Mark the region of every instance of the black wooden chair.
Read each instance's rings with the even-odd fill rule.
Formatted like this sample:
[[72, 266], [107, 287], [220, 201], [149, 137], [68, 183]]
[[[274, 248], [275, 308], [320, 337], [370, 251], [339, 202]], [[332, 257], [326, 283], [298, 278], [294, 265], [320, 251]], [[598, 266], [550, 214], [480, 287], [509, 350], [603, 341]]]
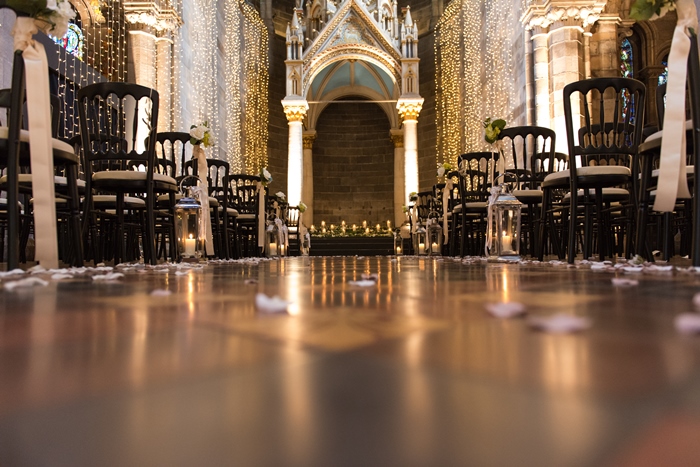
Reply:
[[[622, 78], [595, 78], [572, 83], [564, 87], [563, 95], [570, 164], [567, 170], [551, 173], [545, 177], [542, 187], [551, 190], [568, 185], [569, 195], [562, 201], [568, 205], [569, 220], [568, 237], [568, 262], [573, 263], [577, 253], [578, 224], [583, 224], [582, 242], [584, 259], [592, 254], [594, 227], [597, 228], [599, 257], [602, 261], [607, 254], [612, 254], [613, 248], [609, 245], [612, 226], [609, 216], [611, 203], [621, 203], [628, 206], [624, 209], [626, 237], [626, 254], [629, 254], [629, 244], [632, 228], [633, 208], [630, 204], [630, 189], [636, 192], [636, 181], [632, 175], [632, 165], [636, 157], [642, 134], [645, 100], [645, 86], [637, 80]], [[574, 120], [578, 118], [579, 111], [583, 113], [583, 120], [581, 129], [574, 129]], [[579, 208], [582, 204], [584, 211], [583, 215], [579, 217]]]
[[[146, 87], [127, 83], [99, 83], [84, 87], [78, 93], [78, 98], [81, 136], [87, 187], [86, 200], [87, 223], [94, 222], [95, 196], [98, 192], [105, 196], [114, 196], [114, 263], [119, 263], [125, 256], [125, 198], [142, 199], [145, 216], [140, 232], [146, 261], [155, 264], [157, 259], [155, 245], [156, 193], [175, 193], [178, 189], [176, 180], [171, 176], [157, 172], [155, 152], [159, 97], [157, 91]], [[130, 164], [143, 164], [144, 170], [129, 170]]]
[[251, 175], [241, 174], [232, 174], [229, 178], [229, 195], [231, 200], [231, 207], [237, 211], [237, 235], [239, 248], [242, 256], [259, 256], [261, 252], [258, 246], [258, 222], [265, 222], [265, 219], [259, 219], [259, 199], [257, 186], [260, 181], [260, 177]]

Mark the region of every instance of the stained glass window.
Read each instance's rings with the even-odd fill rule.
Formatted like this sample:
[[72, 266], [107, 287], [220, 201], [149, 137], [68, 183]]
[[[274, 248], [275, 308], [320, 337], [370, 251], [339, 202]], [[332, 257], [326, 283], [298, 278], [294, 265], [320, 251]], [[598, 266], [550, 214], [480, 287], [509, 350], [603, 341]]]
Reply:
[[61, 39], [53, 37], [54, 42], [66, 49], [66, 51], [83, 61], [84, 36], [79, 26], [73, 23], [69, 23], [66, 35]]
[[[621, 74], [623, 78], [634, 78], [634, 71], [633, 52], [632, 45], [629, 40], [626, 38], [621, 41], [620, 58], [620, 62]], [[626, 91], [622, 93], [623, 107], [622, 115], [624, 119], [627, 114], [628, 110], [632, 111], [632, 115], [634, 115], [634, 102], [629, 93]]]
[[667, 56], [662, 59], [662, 65], [664, 68], [664, 72], [658, 76], [658, 84], [659, 86], [665, 84], [666, 84], [668, 77], [668, 56]]

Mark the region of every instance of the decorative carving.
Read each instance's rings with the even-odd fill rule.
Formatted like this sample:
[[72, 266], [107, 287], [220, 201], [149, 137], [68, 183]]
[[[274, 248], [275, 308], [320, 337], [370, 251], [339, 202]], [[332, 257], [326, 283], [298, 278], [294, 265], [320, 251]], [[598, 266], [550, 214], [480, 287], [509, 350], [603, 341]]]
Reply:
[[392, 133], [390, 136], [395, 148], [403, 148], [404, 146], [403, 134], [398, 134]]
[[596, 0], [587, 5], [582, 5], [581, 2], [570, 2], [572, 1], [552, 3], [552, 0], [547, 0], [543, 5], [531, 4], [521, 19], [526, 29], [532, 29], [536, 27], [547, 28], [553, 23], [559, 21], [572, 20], [579, 23], [584, 29], [594, 24], [600, 17], [607, 2], [602, 0]]
[[183, 24], [181, 19], [169, 0], [158, 3], [154, 2], [124, 1], [124, 17], [129, 24], [150, 27], [160, 32], [165, 31], [165, 32], [177, 30]]
[[375, 45], [375, 42], [369, 34], [365, 30], [357, 17], [354, 16], [349, 19], [346, 22], [338, 33], [335, 40], [332, 45], [333, 46], [344, 44], [364, 44]]
[[400, 115], [404, 121], [409, 120], [417, 120], [419, 114], [422, 109], [423, 99], [400, 99], [397, 104], [397, 108]]
[[289, 102], [286, 98], [283, 102], [284, 111], [287, 118], [289, 122], [302, 122], [306, 115], [308, 108], [308, 103], [304, 100], [297, 100]]
[[316, 138], [316, 134], [310, 135], [306, 135], [306, 133], [303, 137], [303, 148], [306, 149], [313, 149], [313, 145]]

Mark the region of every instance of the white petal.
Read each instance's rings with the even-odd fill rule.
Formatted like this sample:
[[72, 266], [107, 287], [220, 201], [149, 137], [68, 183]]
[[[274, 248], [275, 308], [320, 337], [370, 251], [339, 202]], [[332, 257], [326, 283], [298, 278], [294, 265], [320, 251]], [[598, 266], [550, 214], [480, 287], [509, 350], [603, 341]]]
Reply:
[[0, 278], [15, 275], [21, 275], [25, 274], [25, 271], [21, 269], [17, 268], [9, 271], [4, 272], [0, 272]]
[[363, 273], [360, 277], [364, 280], [369, 280], [373, 281], [378, 282], [379, 279], [378, 274], [374, 273], [373, 274]]
[[530, 326], [536, 329], [551, 333], [568, 333], [577, 332], [589, 328], [591, 324], [589, 319], [585, 318], [563, 314], [558, 314], [550, 317], [534, 317], [529, 319]]
[[362, 280], [358, 281], [348, 281], [349, 286], [360, 287], [372, 287], [377, 285], [376, 281], [372, 280]]
[[493, 303], [485, 305], [487, 311], [492, 315], [498, 318], [511, 318], [523, 315], [526, 313], [526, 308], [522, 303], [514, 302], [503, 302], [499, 303]]
[[258, 284], [258, 280], [254, 279], [247, 279], [244, 281], [244, 285], [253, 285]]
[[684, 313], [677, 316], [674, 321], [675, 326], [678, 332], [685, 334], [695, 334], [700, 333], [700, 314], [692, 313]]
[[108, 273], [108, 274], [92, 276], [93, 281], [110, 281], [118, 279], [125, 276], [121, 273]]
[[29, 278], [22, 279], [15, 281], [8, 282], [4, 284], [4, 288], [9, 291], [11, 291], [17, 288], [22, 288], [38, 286], [47, 286], [48, 282], [38, 278], [34, 277], [27, 277]]
[[172, 292], [170, 290], [162, 289], [155, 289], [157, 290], [153, 290], [150, 294], [152, 296], [168, 296], [172, 295]]
[[286, 301], [277, 296], [269, 297], [262, 293], [258, 293], [255, 300], [256, 306], [259, 311], [266, 313], [286, 313], [287, 309], [291, 302]]
[[613, 286], [619, 287], [623, 287], [636, 286], [639, 284], [639, 281], [631, 279], [621, 278], [612, 278], [611, 281]]
[[67, 279], [72, 279], [75, 277], [74, 276], [70, 274], [56, 273], [51, 276], [51, 280], [57, 280], [55, 281]]

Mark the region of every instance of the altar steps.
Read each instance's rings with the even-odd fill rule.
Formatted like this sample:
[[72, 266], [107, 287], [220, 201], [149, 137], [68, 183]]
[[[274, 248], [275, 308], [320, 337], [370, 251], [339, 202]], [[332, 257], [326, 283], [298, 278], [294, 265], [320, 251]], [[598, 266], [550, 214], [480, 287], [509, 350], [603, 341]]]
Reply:
[[393, 252], [393, 237], [338, 237], [330, 238], [312, 237], [310, 253], [311, 256], [380, 256], [391, 255]]

